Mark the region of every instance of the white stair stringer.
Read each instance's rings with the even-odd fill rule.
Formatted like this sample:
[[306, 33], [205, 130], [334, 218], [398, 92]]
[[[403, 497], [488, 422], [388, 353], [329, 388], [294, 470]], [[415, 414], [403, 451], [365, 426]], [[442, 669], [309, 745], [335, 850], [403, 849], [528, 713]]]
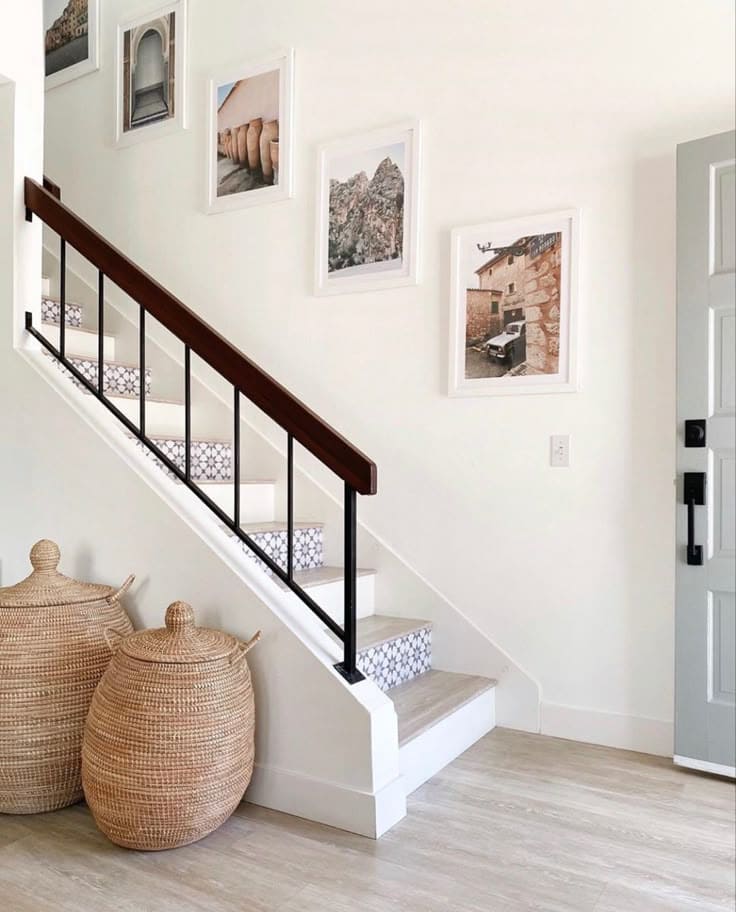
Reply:
[[[18, 352], [92, 429], [140, 477], [241, 581], [281, 625], [315, 660], [341, 694], [341, 713], [346, 713], [370, 733], [363, 760], [370, 764], [370, 785], [348, 785], [328, 779], [306, 778], [295, 771], [257, 759], [253, 780], [246, 797], [250, 802], [376, 838], [406, 815], [406, 801], [398, 765], [398, 741], [396, 713], [391, 702], [369, 678], [351, 687], [333, 667], [344, 658], [338, 644], [325, 632], [323, 625], [296, 596], [283, 588], [245, 555], [238, 540], [230, 536], [190, 490], [167, 476], [154, 461], [148, 458], [116, 418], [95, 399], [79, 390], [33, 343]], [[323, 744], [333, 766], [340, 753], [344, 731], [334, 730], [336, 742]], [[274, 668], [274, 683], [280, 679]]]

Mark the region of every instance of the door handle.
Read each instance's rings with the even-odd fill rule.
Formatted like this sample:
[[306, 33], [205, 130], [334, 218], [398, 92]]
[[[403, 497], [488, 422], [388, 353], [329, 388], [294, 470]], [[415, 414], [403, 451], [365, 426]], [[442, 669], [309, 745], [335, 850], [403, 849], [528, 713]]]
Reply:
[[705, 505], [706, 479], [706, 472], [685, 472], [683, 483], [683, 499], [688, 511], [687, 520], [687, 565], [698, 566], [703, 565], [703, 546], [695, 544], [695, 524], [694, 517], [696, 505]]

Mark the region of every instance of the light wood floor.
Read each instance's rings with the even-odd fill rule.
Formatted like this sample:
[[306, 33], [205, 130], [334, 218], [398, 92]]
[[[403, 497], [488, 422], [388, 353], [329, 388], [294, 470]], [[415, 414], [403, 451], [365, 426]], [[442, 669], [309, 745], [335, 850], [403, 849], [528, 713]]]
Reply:
[[97, 832], [84, 805], [48, 815], [29, 817], [0, 817], [0, 908], [5, 912], [323, 912], [579, 912], [703, 912], [734, 909], [734, 786], [725, 781], [679, 770], [663, 759], [497, 729], [411, 797], [408, 818], [376, 842], [246, 804], [214, 835], [194, 846], [158, 854], [131, 853], [114, 847]]

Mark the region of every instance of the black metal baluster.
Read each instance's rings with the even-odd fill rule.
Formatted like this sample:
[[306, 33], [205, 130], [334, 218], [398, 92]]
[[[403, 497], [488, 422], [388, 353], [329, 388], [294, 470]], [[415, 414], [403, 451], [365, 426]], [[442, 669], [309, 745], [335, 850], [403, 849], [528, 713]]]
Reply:
[[142, 435], [146, 435], [146, 389], [145, 376], [146, 358], [145, 335], [145, 308], [140, 304], [139, 317], [139, 399], [140, 408], [139, 427]]
[[238, 389], [234, 387], [234, 417], [233, 450], [233, 486], [234, 494], [233, 519], [235, 527], [240, 527], [240, 393]]
[[288, 551], [287, 562], [287, 572], [289, 581], [293, 583], [294, 567], [294, 488], [293, 465], [293, 438], [291, 434], [288, 434], [287, 439], [287, 547]]
[[66, 322], [66, 241], [62, 237], [60, 240], [60, 336], [59, 351], [63, 359], [65, 356]]
[[98, 273], [98, 393], [101, 398], [104, 393], [104, 275], [101, 270]]
[[334, 666], [351, 685], [365, 678], [357, 668], [357, 514], [356, 491], [346, 482], [345, 489], [345, 499], [344, 520], [345, 524], [344, 539], [345, 552], [344, 563], [344, 584], [345, 588], [344, 601], [344, 661]]
[[185, 475], [187, 482], [191, 482], [191, 449], [192, 445], [191, 432], [191, 351], [189, 345], [185, 344], [184, 362], [185, 376]]

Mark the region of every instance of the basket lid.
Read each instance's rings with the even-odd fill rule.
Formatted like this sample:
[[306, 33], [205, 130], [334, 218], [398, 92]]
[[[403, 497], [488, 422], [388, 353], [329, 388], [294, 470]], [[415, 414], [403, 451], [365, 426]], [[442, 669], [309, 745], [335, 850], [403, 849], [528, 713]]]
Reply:
[[0, 607], [49, 607], [82, 604], [107, 599], [115, 595], [116, 591], [114, 587], [77, 581], [60, 573], [57, 568], [60, 560], [60, 550], [57, 544], [49, 540], [39, 540], [30, 551], [30, 561], [34, 571], [21, 582], [9, 587], [0, 588]]
[[126, 638], [119, 648], [128, 655], [139, 660], [161, 663], [175, 663], [180, 664], [208, 662], [228, 657], [239, 648], [239, 641], [233, 636], [218, 630], [196, 626], [192, 607], [184, 602], [178, 601], [171, 604], [166, 611], [165, 627], [142, 631]]

